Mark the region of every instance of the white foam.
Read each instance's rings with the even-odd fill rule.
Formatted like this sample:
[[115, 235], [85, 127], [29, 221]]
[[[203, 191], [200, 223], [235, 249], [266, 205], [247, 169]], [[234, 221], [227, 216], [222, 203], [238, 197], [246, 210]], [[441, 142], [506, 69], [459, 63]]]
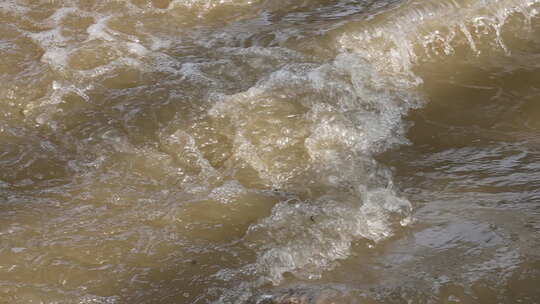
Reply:
[[[374, 173], [378, 166], [371, 155], [398, 143], [405, 143], [401, 116], [410, 109], [419, 105], [421, 99], [412, 90], [419, 80], [410, 76], [380, 74], [368, 61], [356, 54], [341, 54], [332, 62], [318, 66], [311, 64], [290, 64], [271, 74], [245, 92], [225, 97], [213, 106], [209, 112], [215, 119], [228, 121], [234, 129], [232, 136], [234, 156], [258, 172], [261, 179], [278, 188], [310, 192], [309, 188], [326, 189], [323, 195], [307, 201], [297, 199], [282, 201], [273, 208], [272, 215], [251, 226], [246, 237], [247, 244], [259, 254], [254, 266], [261, 279], [260, 283], [269, 282], [279, 285], [286, 271], [304, 279], [318, 279], [323, 271], [332, 268], [337, 260], [349, 257], [352, 242], [362, 239], [378, 242], [392, 236], [400, 226], [410, 223], [411, 204], [399, 196], [387, 185], [390, 175], [385, 178], [376, 177]], [[288, 160], [279, 160], [282, 154], [287, 154]], [[307, 160], [299, 150], [308, 155]], [[296, 151], [297, 155], [286, 151]]]
[[248, 190], [237, 181], [233, 180], [225, 182], [223, 185], [213, 189], [212, 190], [209, 195], [210, 198], [223, 203], [227, 204], [232, 202], [236, 198], [240, 195], [246, 193]]
[[88, 40], [99, 39], [101, 39], [107, 41], [113, 41], [115, 40], [113, 36], [108, 32], [107, 22], [109, 21], [111, 17], [110, 16], [106, 16], [98, 19], [94, 24], [90, 25], [87, 29], [88, 36]]
[[[337, 40], [340, 50], [360, 53], [382, 69], [392, 72], [409, 72], [413, 64], [432, 56], [446, 56], [454, 54], [457, 46], [466, 44], [474, 54], [479, 55], [482, 51], [480, 46], [485, 50], [499, 49], [508, 55], [512, 52], [505, 43], [502, 37], [502, 28], [511, 16], [519, 13], [530, 25], [530, 19], [538, 14], [537, 8], [532, 7], [540, 2], [536, 0], [519, 1], [507, 0], [480, 1], [476, 0], [463, 0], [461, 1], [435, 1], [423, 2], [418, 4], [414, 1], [387, 13], [383, 22], [364, 23], [359, 26], [358, 30], [344, 32]], [[421, 52], [414, 48], [418, 45], [422, 46]], [[466, 41], [461, 41], [462, 34]], [[494, 39], [489, 38], [493, 35]]]
[[298, 277], [305, 279], [318, 279], [324, 271], [333, 268], [337, 260], [349, 258], [352, 244], [355, 240], [368, 239], [377, 242], [390, 237], [403, 219], [409, 219], [412, 207], [408, 201], [399, 197], [390, 189], [380, 189], [370, 190], [363, 189], [363, 198], [347, 202], [330, 199], [320, 199], [316, 201], [304, 202], [282, 201], [274, 207], [271, 215], [255, 225], [251, 226], [247, 236], [249, 246], [255, 248], [259, 253], [256, 265], [261, 277], [260, 284], [268, 281], [277, 285], [282, 281], [284, 273], [291, 273]]

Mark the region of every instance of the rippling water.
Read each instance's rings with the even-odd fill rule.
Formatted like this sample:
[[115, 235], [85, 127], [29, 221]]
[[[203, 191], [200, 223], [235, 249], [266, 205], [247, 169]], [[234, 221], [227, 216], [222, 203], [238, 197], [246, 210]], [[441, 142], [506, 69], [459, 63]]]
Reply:
[[540, 303], [540, 4], [539, 0], [358, 0], [248, 0], [76, 0], [58, 1], [2, 0], [0, 10], [0, 303], [303, 303]]

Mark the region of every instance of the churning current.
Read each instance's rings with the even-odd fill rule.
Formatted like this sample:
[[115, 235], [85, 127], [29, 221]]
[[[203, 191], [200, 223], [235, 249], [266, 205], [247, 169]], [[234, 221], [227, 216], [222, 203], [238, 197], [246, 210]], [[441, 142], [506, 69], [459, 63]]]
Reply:
[[255, 303], [259, 304], [402, 303], [540, 303], [540, 32], [540, 0], [126, 0], [4, 0], [0, 2], [0, 304]]

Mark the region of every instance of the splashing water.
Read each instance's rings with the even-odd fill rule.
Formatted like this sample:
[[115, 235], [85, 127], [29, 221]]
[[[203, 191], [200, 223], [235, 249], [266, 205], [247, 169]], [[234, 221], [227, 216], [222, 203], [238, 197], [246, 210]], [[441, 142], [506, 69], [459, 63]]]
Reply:
[[539, 4], [537, 0], [381, 1], [197, 1], [142, 0], [118, 1], [84, 0], [35, 2], [12, 0], [0, 4], [0, 206], [0, 303], [359, 303], [488, 303], [516, 301], [535, 303], [540, 299], [534, 284], [539, 283], [538, 236], [538, 98]]

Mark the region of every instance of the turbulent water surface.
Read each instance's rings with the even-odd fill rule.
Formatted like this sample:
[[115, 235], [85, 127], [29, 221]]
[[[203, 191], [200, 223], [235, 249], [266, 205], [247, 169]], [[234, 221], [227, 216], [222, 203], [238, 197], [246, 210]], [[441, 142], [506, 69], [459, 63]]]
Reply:
[[540, 29], [540, 0], [119, 0], [1, 0], [0, 9], [0, 303], [266, 303], [540, 303]]

